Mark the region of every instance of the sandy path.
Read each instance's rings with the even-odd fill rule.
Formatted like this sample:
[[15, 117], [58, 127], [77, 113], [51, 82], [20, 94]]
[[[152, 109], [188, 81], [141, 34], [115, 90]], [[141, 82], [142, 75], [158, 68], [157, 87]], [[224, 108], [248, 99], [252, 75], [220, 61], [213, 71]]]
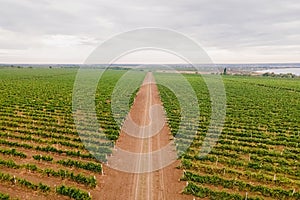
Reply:
[[[175, 159], [176, 153], [172, 143], [170, 131], [166, 123], [165, 115], [156, 105], [162, 105], [157, 87], [154, 79], [151, 73], [148, 73], [137, 95], [134, 103], [126, 120], [125, 121], [121, 131], [120, 137], [116, 144], [117, 151], [114, 152], [112, 157], [108, 158], [108, 166], [104, 166], [105, 175], [102, 180], [101, 191], [99, 195], [100, 199], [111, 200], [115, 199], [154, 200], [170, 199], [174, 200], [189, 199], [193, 198], [190, 196], [180, 194], [185, 186], [184, 182], [178, 181], [182, 175], [182, 171], [176, 168], [181, 163]], [[157, 163], [162, 163], [169, 158], [175, 161], [161, 169], [153, 171], [151, 169], [157, 167]], [[126, 157], [125, 151], [136, 153], [135, 160], [130, 157]], [[152, 153], [159, 149], [169, 146], [166, 153]], [[121, 168], [123, 170], [116, 170], [111, 168], [112, 166]], [[133, 173], [134, 170], [142, 173]], [[126, 173], [124, 169], [129, 169]], [[156, 130], [158, 132], [153, 134]]]

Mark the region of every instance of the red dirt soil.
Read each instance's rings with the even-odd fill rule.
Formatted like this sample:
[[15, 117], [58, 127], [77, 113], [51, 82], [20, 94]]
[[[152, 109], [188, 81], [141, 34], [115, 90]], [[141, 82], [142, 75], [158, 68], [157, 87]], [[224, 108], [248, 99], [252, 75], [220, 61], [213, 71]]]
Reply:
[[[180, 165], [180, 160], [174, 160], [174, 162], [163, 168], [152, 172], [134, 173], [126, 172], [114, 169], [110, 166], [115, 160], [122, 159], [116, 150], [112, 156], [108, 158], [108, 165], [103, 167], [105, 175], [101, 178], [100, 188], [101, 186], [100, 193], [96, 196], [93, 194], [94, 199], [115, 200], [124, 199], [133, 200], [178, 200], [193, 199], [193, 196], [183, 195], [182, 192], [185, 186], [185, 182], [179, 181], [183, 174], [182, 170], [175, 168]], [[162, 105], [159, 95], [158, 89], [153, 78], [152, 73], [148, 73], [138, 93], [128, 116], [124, 123], [131, 118], [131, 120], [141, 127], [151, 124], [150, 107], [156, 104]], [[139, 138], [125, 132], [124, 127], [121, 130], [120, 136], [116, 144], [117, 149], [125, 150], [130, 152], [145, 153], [154, 151], [162, 148], [173, 142], [170, 130], [166, 122], [157, 134], [144, 138]], [[152, 119], [157, 118], [166, 121], [164, 114], [165, 113], [157, 112], [152, 115]], [[170, 153], [176, 155], [175, 149]], [[138, 163], [142, 165], [148, 164], [146, 163]]]

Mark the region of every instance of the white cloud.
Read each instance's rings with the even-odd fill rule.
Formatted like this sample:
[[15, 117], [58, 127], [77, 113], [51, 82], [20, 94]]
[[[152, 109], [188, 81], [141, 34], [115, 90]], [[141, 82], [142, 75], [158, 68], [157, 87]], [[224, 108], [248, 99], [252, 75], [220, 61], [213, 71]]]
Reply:
[[69, 47], [83, 45], [97, 45], [98, 42], [93, 38], [85, 36], [67, 35], [45, 35], [42, 40], [42, 44], [47, 45], [45, 46], [63, 47]]
[[141, 1], [137, 0], [113, 0], [109, 1], [99, 0], [41, 0], [37, 1], [31, 0], [0, 0], [1, 5], [0, 10], [1, 14], [0, 23], [0, 62], [51, 62], [55, 63], [62, 62], [82, 62], [94, 47], [99, 43], [118, 33], [140, 27], [166, 27], [183, 33], [199, 42], [215, 62], [266, 62], [299, 62], [300, 26], [300, 2], [296, 0], [281, 1], [277, 0], [251, 0], [246, 1], [234, 0], [219, 1], [215, 0], [189, 0], [185, 1], [177, 0], [172, 1], [160, 0]]

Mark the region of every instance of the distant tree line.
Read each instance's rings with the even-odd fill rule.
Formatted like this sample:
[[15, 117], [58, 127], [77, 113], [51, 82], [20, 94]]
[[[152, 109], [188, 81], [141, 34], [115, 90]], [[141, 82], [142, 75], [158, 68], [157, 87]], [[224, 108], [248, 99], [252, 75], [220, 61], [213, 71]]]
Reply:
[[289, 73], [284, 74], [280, 73], [281, 74], [276, 74], [273, 72], [269, 73], [271, 72], [266, 72], [268, 73], [265, 73], [261, 76], [270, 77], [274, 77], [289, 78], [296, 78], [297, 76], [295, 74]]

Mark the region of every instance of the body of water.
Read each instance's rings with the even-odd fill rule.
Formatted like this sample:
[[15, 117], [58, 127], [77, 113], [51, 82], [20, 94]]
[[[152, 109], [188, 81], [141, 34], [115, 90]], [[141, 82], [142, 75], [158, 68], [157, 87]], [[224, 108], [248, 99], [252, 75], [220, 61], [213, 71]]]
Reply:
[[300, 76], [300, 68], [281, 68], [277, 69], [270, 69], [258, 71], [255, 72], [262, 73], [268, 73], [266, 72], [277, 74], [286, 74], [290, 73], [294, 74], [298, 76]]

